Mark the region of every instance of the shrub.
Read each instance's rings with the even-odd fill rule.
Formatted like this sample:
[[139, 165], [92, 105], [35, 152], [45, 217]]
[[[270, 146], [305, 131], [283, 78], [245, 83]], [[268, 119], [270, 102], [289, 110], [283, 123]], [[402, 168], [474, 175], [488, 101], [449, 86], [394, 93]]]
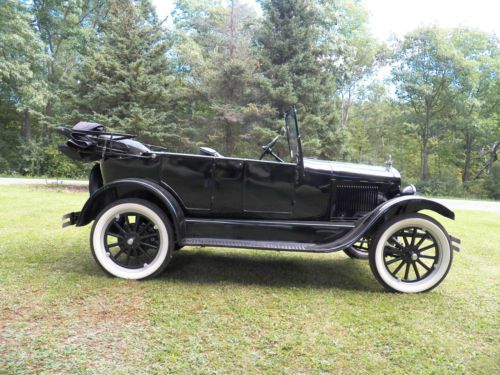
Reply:
[[424, 195], [439, 196], [463, 196], [463, 191], [461, 185], [457, 177], [451, 174], [447, 175], [443, 175], [429, 178], [430, 179], [418, 181], [415, 185], [418, 192]]
[[498, 163], [493, 165], [492, 171], [487, 177], [484, 182], [484, 188], [489, 198], [497, 200], [500, 200], [500, 164]]
[[29, 142], [24, 142], [19, 148], [19, 158], [17, 162], [17, 168], [22, 175], [31, 176], [63, 177], [72, 178], [84, 178], [87, 176], [91, 166], [74, 162], [66, 157], [58, 150], [57, 143], [53, 141], [47, 145], [43, 140], [35, 139]]

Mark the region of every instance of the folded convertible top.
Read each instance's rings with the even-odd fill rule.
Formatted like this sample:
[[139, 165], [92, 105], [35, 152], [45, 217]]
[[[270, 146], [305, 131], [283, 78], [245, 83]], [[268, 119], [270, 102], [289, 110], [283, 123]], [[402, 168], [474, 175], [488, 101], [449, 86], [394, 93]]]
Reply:
[[71, 128], [60, 127], [56, 130], [61, 134], [69, 138], [64, 144], [59, 145], [60, 151], [73, 160], [87, 162], [95, 161], [107, 157], [153, 157], [154, 154], [150, 147], [132, 139], [136, 135], [106, 132], [104, 126], [98, 123], [86, 122], [79, 122]]

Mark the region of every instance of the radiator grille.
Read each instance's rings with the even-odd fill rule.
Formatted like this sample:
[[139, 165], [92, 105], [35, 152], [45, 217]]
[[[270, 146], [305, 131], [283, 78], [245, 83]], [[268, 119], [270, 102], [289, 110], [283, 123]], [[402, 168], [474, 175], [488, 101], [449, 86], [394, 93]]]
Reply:
[[378, 198], [378, 186], [374, 185], [352, 184], [338, 184], [335, 190], [334, 203], [332, 211], [332, 217], [354, 217], [372, 210], [377, 206]]

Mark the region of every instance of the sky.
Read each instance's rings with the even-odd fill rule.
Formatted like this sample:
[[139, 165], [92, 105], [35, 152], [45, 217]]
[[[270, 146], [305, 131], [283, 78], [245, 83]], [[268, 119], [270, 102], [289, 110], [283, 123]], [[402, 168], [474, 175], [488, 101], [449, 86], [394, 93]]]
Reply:
[[152, 0], [152, 2], [156, 8], [158, 15], [160, 19], [163, 19], [170, 15], [171, 11], [174, 9], [174, 5], [175, 1], [171, 0]]
[[500, 37], [500, 0], [417, 0], [361, 0], [368, 11], [371, 31], [378, 39], [385, 40], [393, 34], [400, 37], [422, 25], [435, 25], [447, 28], [466, 26], [479, 29], [486, 32], [494, 32]]
[[[386, 40], [393, 34], [399, 37], [421, 25], [435, 25], [448, 28], [463, 26], [473, 27], [488, 32], [494, 32], [500, 37], [500, 0], [380, 0], [361, 0], [369, 14], [370, 28], [374, 36], [381, 40]], [[175, 0], [152, 0], [161, 19], [168, 16], [174, 7]], [[244, 0], [249, 3], [255, 3], [255, 0]]]

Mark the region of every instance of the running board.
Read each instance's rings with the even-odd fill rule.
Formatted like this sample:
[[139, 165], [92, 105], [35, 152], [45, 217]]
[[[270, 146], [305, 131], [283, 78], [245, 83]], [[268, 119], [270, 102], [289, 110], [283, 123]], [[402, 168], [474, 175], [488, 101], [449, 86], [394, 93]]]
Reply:
[[319, 252], [312, 250], [308, 250], [308, 247], [314, 246], [314, 244], [308, 243], [284, 242], [273, 241], [273, 242], [266, 241], [244, 240], [210, 238], [209, 238], [185, 238], [182, 242], [182, 246], [210, 246], [219, 247], [242, 248], [255, 249], [270, 250], [283, 251], [306, 252]]
[[[246, 240], [236, 239], [214, 238], [184, 238], [181, 242], [182, 246], [207, 246], [220, 247], [243, 248], [282, 251], [286, 251], [312, 253], [328, 253], [342, 250], [350, 246], [362, 236], [362, 229], [358, 227], [348, 232], [343, 236], [333, 241], [324, 243], [287, 242], [283, 241]], [[451, 248], [455, 251], [459, 251], [459, 247], [456, 245], [461, 243], [460, 239], [450, 235]]]
[[312, 221], [261, 220], [216, 219], [196, 218], [186, 218], [185, 225], [185, 234], [180, 241], [182, 245], [233, 247], [291, 251], [308, 251], [315, 252], [314, 247], [318, 244], [330, 243], [344, 236], [355, 228], [355, 223], [351, 221], [324, 222]]
[[338, 251], [350, 246], [362, 236], [362, 229], [353, 221], [334, 221], [330, 222], [306, 221], [254, 220], [222, 219], [186, 218], [186, 236], [180, 240], [181, 246], [203, 246], [243, 248], [269, 250], [316, 253], [325, 253]]

